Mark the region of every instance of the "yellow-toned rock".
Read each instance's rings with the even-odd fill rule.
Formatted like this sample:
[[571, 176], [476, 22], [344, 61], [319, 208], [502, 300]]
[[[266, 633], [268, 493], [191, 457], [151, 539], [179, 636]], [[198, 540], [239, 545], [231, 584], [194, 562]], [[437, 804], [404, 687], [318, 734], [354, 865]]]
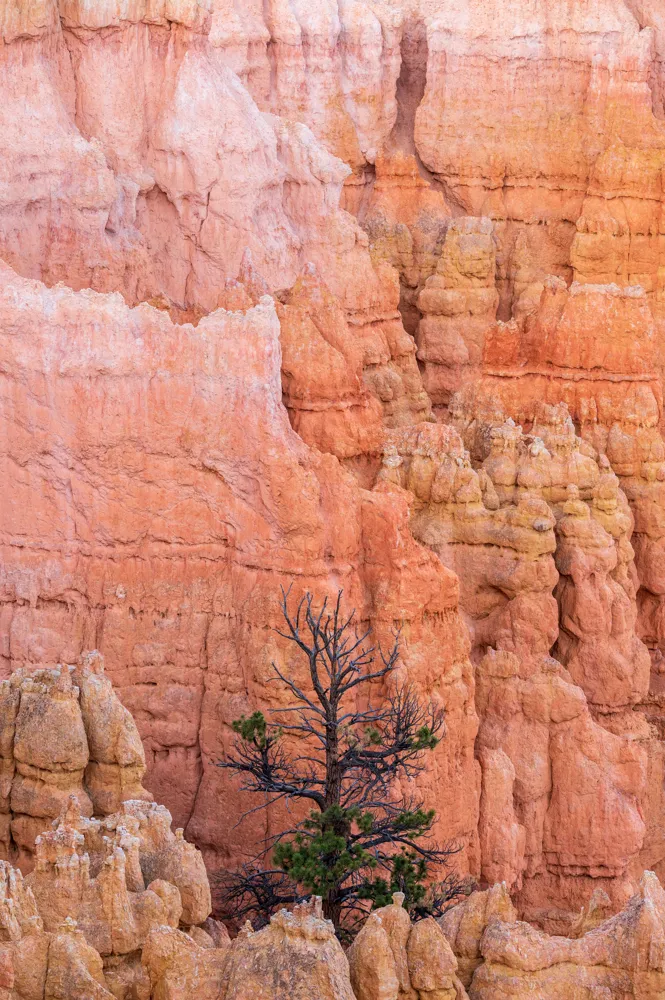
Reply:
[[417, 991], [422, 1000], [447, 1000], [448, 996], [452, 999], [455, 995], [454, 979], [457, 968], [457, 961], [441, 929], [432, 917], [428, 917], [413, 924], [407, 945], [408, 967], [411, 987]]
[[135, 723], [116, 695], [109, 680], [104, 675], [103, 658], [96, 652], [84, 654], [78, 667], [63, 665], [31, 672], [21, 668], [0, 685], [0, 702], [2, 706], [2, 734], [0, 738], [0, 808], [6, 821], [6, 836], [0, 838], [6, 857], [18, 860], [26, 869], [30, 867], [35, 840], [67, 806], [71, 796], [75, 795], [79, 812], [86, 816], [112, 814], [127, 798], [151, 800], [152, 796], [140, 783], [146, 768], [144, 751]]
[[269, 926], [255, 933], [248, 929], [241, 932], [234, 942], [229, 953], [224, 975], [225, 985], [224, 1000], [312, 1000], [313, 996], [321, 1000], [354, 1000], [349, 975], [349, 963], [334, 933], [331, 923], [322, 919], [320, 898], [294, 908], [293, 913], [282, 910], [272, 918]]

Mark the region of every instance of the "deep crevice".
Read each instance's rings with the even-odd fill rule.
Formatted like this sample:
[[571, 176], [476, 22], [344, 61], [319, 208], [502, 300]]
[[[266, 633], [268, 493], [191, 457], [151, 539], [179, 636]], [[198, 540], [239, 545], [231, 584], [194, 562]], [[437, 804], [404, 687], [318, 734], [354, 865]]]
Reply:
[[425, 22], [416, 18], [411, 18], [405, 22], [401, 45], [401, 68], [396, 88], [397, 118], [387, 144], [388, 151], [399, 150], [405, 153], [416, 154], [415, 137], [416, 114], [425, 94], [427, 79], [427, 68], [429, 52]]

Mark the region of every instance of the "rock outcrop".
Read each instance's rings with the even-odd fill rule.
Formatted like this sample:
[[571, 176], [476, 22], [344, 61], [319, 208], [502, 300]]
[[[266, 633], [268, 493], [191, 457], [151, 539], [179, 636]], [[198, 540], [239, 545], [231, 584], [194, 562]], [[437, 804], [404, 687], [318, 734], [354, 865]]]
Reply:
[[653, 872], [644, 872], [637, 891], [618, 915], [605, 919], [598, 915], [600, 900], [580, 912], [576, 937], [551, 936], [517, 919], [505, 884], [498, 884], [483, 892], [477, 892], [448, 910], [438, 924], [431, 917], [412, 924], [397, 895], [394, 904], [376, 911], [369, 917], [348, 952], [351, 980], [357, 1000], [396, 1000], [407, 997], [474, 1000], [501, 997], [517, 999], [534, 996], [551, 998], [596, 997], [606, 1000], [660, 996], [664, 983], [662, 944], [665, 921], [665, 893]]
[[[662, 943], [665, 938], [665, 894], [653, 872], [644, 872], [638, 891], [616, 916], [606, 917], [613, 900], [598, 889], [576, 920], [569, 937], [553, 937], [518, 919], [505, 882], [451, 907], [438, 923], [430, 916], [413, 924], [398, 892], [390, 905], [370, 913], [345, 956], [318, 899], [275, 914], [267, 927], [256, 933], [247, 925], [232, 942], [223, 927], [210, 920], [211, 892], [201, 853], [172, 828], [169, 811], [151, 801], [140, 785], [143, 767], [136, 761], [137, 733], [131, 716], [120, 704], [105, 674], [99, 653], [85, 654], [79, 666], [17, 671], [4, 685], [6, 703], [15, 709], [4, 713], [5, 747], [12, 748], [17, 765], [39, 757], [40, 772], [68, 775], [67, 797], [60, 815], [49, 823], [48, 813], [32, 821], [43, 826], [33, 844], [23, 843], [21, 858], [35, 858], [28, 876], [0, 860], [0, 984], [4, 1000], [184, 1000], [194, 995], [203, 1000], [309, 1000], [472, 1000], [499, 995], [518, 998], [539, 994], [563, 998], [581, 990], [604, 999], [657, 996], [665, 984]], [[505, 750], [483, 745], [480, 756], [483, 773], [481, 841], [486, 877], [491, 877], [487, 859], [498, 869], [525, 855], [525, 828], [514, 820], [495, 831], [496, 817], [510, 810], [517, 771], [508, 754], [515, 748], [508, 737]], [[543, 853], [562, 852], [549, 865], [589, 864], [589, 844], [573, 841], [585, 824], [564, 796], [581, 784], [569, 770], [559, 774], [556, 750], [552, 759], [552, 789], [544, 826]], [[595, 759], [626, 766], [626, 749], [619, 739], [587, 719], [586, 726], [606, 735]], [[628, 788], [636, 786], [636, 774], [624, 773], [623, 798], [598, 807], [620, 825]], [[552, 699], [552, 718], [559, 725], [572, 715], [560, 690]], [[560, 744], [570, 769], [570, 752], [560, 730], [549, 739]], [[569, 697], [588, 709], [581, 690], [567, 683]], [[593, 786], [605, 791], [618, 778], [606, 773]], [[104, 806], [120, 800], [117, 811], [105, 814]], [[524, 700], [543, 706], [541, 692]], [[143, 797], [121, 799], [128, 787]], [[563, 810], [562, 816], [551, 817], [552, 802]], [[571, 745], [577, 746], [585, 740], [579, 729]], [[131, 768], [131, 778], [121, 782], [122, 768]], [[84, 746], [93, 766], [81, 764]], [[99, 763], [109, 767], [100, 780]], [[485, 708], [483, 726], [493, 713]], [[622, 759], [610, 761], [614, 749]], [[583, 860], [573, 852], [586, 849]]]
[[7, 1000], [30, 1000], [34, 997], [75, 1000], [142, 997], [148, 1000], [196, 996], [203, 1000], [239, 1000], [253, 996], [265, 1000], [317, 997], [327, 1000], [472, 1000], [500, 996], [508, 998], [589, 996], [612, 1000], [660, 996], [663, 988], [662, 936], [665, 923], [665, 894], [653, 873], [645, 872], [637, 892], [618, 915], [598, 922], [591, 907], [580, 915], [578, 937], [552, 937], [516, 919], [505, 885], [473, 895], [447, 912], [438, 925], [431, 917], [412, 924], [397, 895], [394, 904], [373, 912], [345, 956], [329, 922], [322, 920], [319, 899], [279, 914], [259, 933], [245, 927], [234, 941], [222, 940], [216, 947], [211, 937], [193, 927], [188, 934], [167, 922], [151, 927], [138, 952], [101, 956], [70, 917], [55, 932], [44, 929], [33, 895], [19, 875], [2, 862], [0, 909], [3, 937], [0, 949], [2, 984]]
[[[486, 884], [506, 880], [519, 913], [547, 930], [572, 932], [581, 904], [601, 890], [616, 913], [635, 892], [644, 868], [665, 875], [665, 449], [661, 392], [665, 367], [665, 23], [659, 0], [316, 0], [95, 0], [0, 0], [0, 481], [0, 709], [0, 842], [4, 856], [28, 870], [36, 837], [77, 798], [91, 881], [80, 898], [99, 898], [96, 838], [142, 840], [144, 884], [127, 850], [127, 891], [141, 896], [155, 880], [177, 884], [187, 921], [206, 907], [185, 885], [192, 852], [174, 846], [153, 793], [214, 865], [234, 865], [275, 827], [276, 811], [238, 823], [248, 800], [214, 764], [228, 749], [233, 718], [279, 700], [267, 678], [273, 658], [294, 673], [300, 667], [274, 633], [280, 585], [325, 596], [339, 589], [379, 642], [402, 630], [401, 675], [447, 710], [447, 732], [419, 789], [439, 814], [437, 835], [458, 845], [457, 865]], [[154, 954], [184, 955], [208, 984], [218, 982], [217, 958], [201, 963], [169, 920]], [[151, 939], [138, 914], [154, 904], [123, 901], [140, 939]], [[85, 651], [101, 649], [117, 698]], [[77, 977], [100, 983], [94, 960], [83, 957]], [[71, 951], [72, 928], [51, 951]], [[171, 857], [165, 870], [147, 857]]]
[[424, 367], [424, 386], [435, 406], [446, 406], [454, 393], [479, 374], [484, 351], [485, 339], [495, 320], [499, 301], [499, 294], [496, 287], [496, 249], [492, 221], [488, 218], [464, 217], [453, 220], [449, 225], [435, 272], [425, 283], [417, 302], [422, 317], [417, 331], [418, 357]]
[[[2, 275], [3, 412], [11, 429], [3, 462], [15, 485], [4, 511], [5, 543], [2, 566], [3, 627], [8, 631], [7, 666], [74, 662], [89, 644], [98, 646], [121, 699], [136, 717], [146, 749], [147, 785], [214, 863], [240, 861], [267, 832], [268, 816], [237, 825], [248, 801], [215, 765], [233, 737], [229, 723], [252, 706], [271, 707], [275, 688], [269, 681], [271, 659], [291, 670], [302, 668], [266, 626], [279, 625], [278, 595], [281, 584], [323, 595], [343, 586], [349, 603], [385, 642], [397, 625], [411, 623], [401, 662], [416, 686], [447, 708], [450, 733], [425, 781], [430, 796], [441, 782], [457, 798], [458, 809], [441, 812], [441, 837], [458, 840], [469, 860], [477, 853], [477, 797], [466, 792], [478, 783], [473, 748], [477, 727], [467, 640], [459, 619], [457, 579], [408, 530], [408, 494], [364, 489], [334, 456], [309, 448], [292, 428], [282, 398], [280, 327], [276, 301], [266, 296], [244, 312], [218, 310], [194, 325], [174, 323], [167, 313], [145, 304], [131, 310], [120, 297], [53, 287], [18, 277], [5, 266]], [[60, 358], [55, 390], [43, 397], [54, 355]], [[86, 516], [74, 516], [69, 496]]]
[[60, 666], [31, 672], [22, 667], [0, 684], [0, 710], [2, 714], [2, 850], [6, 859], [29, 865], [36, 838], [74, 797], [85, 816], [105, 816], [115, 812], [124, 800], [153, 798], [141, 785], [145, 769], [145, 756], [137, 728], [128, 710], [123, 707], [104, 672], [103, 656], [96, 652], [82, 655], [79, 667]]
[[[151, 934], [172, 930], [193, 945], [194, 940], [213, 950], [214, 940], [200, 925], [208, 921], [211, 910], [210, 888], [201, 853], [171, 829], [171, 816], [164, 807], [156, 805], [140, 783], [145, 767], [141, 743], [132, 716], [123, 708], [104, 673], [101, 655], [91, 652], [77, 668], [64, 666], [28, 672], [24, 667], [3, 682], [3, 758], [10, 791], [7, 796], [9, 840], [2, 846], [30, 872], [26, 877], [6, 860], [0, 861], [0, 972], [3, 1000], [130, 1000], [151, 997], [151, 980], [141, 954]], [[218, 962], [226, 949], [225, 933], [219, 935]], [[50, 818], [60, 806], [58, 818]]]
[[367, 919], [348, 952], [352, 985], [357, 1000], [395, 1000], [399, 997], [417, 997], [422, 1000], [435, 996], [440, 1000], [455, 1000], [463, 989], [456, 975], [457, 961], [441, 929], [433, 918], [429, 917], [412, 925], [409, 915], [403, 907], [404, 895], [399, 893], [393, 896], [393, 904], [374, 911]]
[[618, 915], [597, 923], [590, 909], [581, 915], [579, 936], [572, 938], [550, 936], [524, 922], [515, 921], [505, 890], [496, 885], [489, 893], [478, 893], [456, 906], [442, 918], [441, 926], [453, 950], [463, 955], [474, 952], [464, 963], [459, 959], [471, 1000], [500, 997], [513, 998], [540, 996], [551, 998], [588, 997], [655, 997], [661, 994], [665, 984], [662, 951], [665, 893], [654, 874], [645, 871], [636, 893]]
[[[23, 843], [24, 852], [34, 854], [34, 868], [26, 878], [6, 861], [0, 861], [0, 986], [4, 1000], [161, 1000], [165, 997], [199, 997], [203, 1000], [307, 997], [354, 1000], [347, 961], [329, 922], [322, 920], [320, 900], [278, 914], [264, 931], [254, 935], [248, 927], [231, 943], [224, 927], [209, 919], [211, 908], [210, 886], [200, 852], [171, 829], [171, 816], [165, 808], [149, 801], [135, 769], [134, 780], [143, 797], [124, 800], [117, 812], [102, 817], [88, 816], [99, 802], [85, 794], [87, 769], [80, 767], [74, 772], [80, 784], [69, 796], [60, 815], [49, 824], [47, 815], [34, 819], [34, 828], [42, 827], [32, 844]], [[72, 746], [84, 746], [99, 759], [114, 749], [117, 760], [127, 748], [140, 744], [130, 714], [122, 708], [103, 673], [99, 654], [90, 654], [78, 670], [65, 667], [14, 674], [4, 687], [17, 694], [15, 751], [22, 757], [41, 752], [42, 771], [77, 761]], [[107, 782], [105, 803], [117, 792], [117, 783]]]

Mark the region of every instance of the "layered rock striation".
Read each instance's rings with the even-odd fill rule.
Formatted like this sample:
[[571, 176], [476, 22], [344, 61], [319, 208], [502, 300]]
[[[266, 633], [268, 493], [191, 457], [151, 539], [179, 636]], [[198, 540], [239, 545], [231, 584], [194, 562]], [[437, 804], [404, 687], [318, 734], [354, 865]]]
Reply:
[[[1, 659], [0, 840], [6, 857], [28, 869], [36, 836], [76, 798], [83, 818], [62, 826], [73, 873], [81, 851], [102, 856], [94, 838], [131, 841], [168, 824], [149, 796], [162, 800], [212, 866], [236, 864], [280, 822], [279, 810], [238, 823], [248, 799], [214, 766], [229, 746], [233, 718], [280, 702], [268, 678], [272, 659], [297, 676], [302, 668], [275, 633], [280, 585], [325, 596], [339, 590], [379, 641], [402, 630], [401, 675], [447, 710], [447, 732], [419, 789], [439, 814], [438, 836], [459, 844], [458, 866], [488, 885], [505, 880], [521, 915], [552, 931], [571, 932], [581, 906], [601, 887], [615, 912], [639, 892], [642, 871], [664, 866], [665, 446], [661, 432], [665, 279], [663, 220], [665, 23], [657, 0], [509, 0], [325, 0], [138, 0], [132, 3], [0, 0], [0, 477], [0, 655]], [[191, 966], [205, 983], [218, 983], [218, 958], [201, 961], [170, 915], [155, 943], [151, 990], [191, 990], [185, 979], [155, 985]], [[126, 873], [128, 920], [147, 949], [142, 912], [173, 913]], [[460, 990], [443, 959], [438, 980], [399, 972], [402, 993]], [[88, 881], [79, 864], [83, 910], [103, 897], [94, 860]], [[296, 940], [319, 941], [318, 917], [308, 915]], [[99, 648], [120, 702], [93, 660], [81, 656]], [[119, 857], [108, 864], [108, 883], [122, 882]], [[486, 968], [516, 969], [498, 950]], [[618, 990], [590, 976], [588, 991]], [[288, 924], [268, 932], [290, 942]], [[137, 868], [129, 846], [125, 873]]]
[[[473, 748], [477, 725], [467, 639], [459, 618], [457, 577], [414, 540], [408, 525], [409, 495], [365, 490], [335, 456], [308, 447], [292, 428], [283, 402], [278, 306], [267, 295], [245, 312], [218, 310], [194, 325], [176, 325], [166, 313], [145, 304], [131, 310], [120, 297], [45, 285], [18, 277], [6, 268], [4, 342], [4, 411], [12, 426], [5, 462], [15, 484], [4, 516], [3, 593], [10, 665], [75, 661], [82, 645], [103, 649], [108, 672], [142, 731], [149, 770], [147, 784], [215, 862], [240, 859], [270, 827], [237, 827], [246, 800], [215, 766], [231, 739], [230, 721], [254, 707], [275, 704], [269, 664], [276, 658], [286, 670], [303, 670], [269, 628], [280, 623], [277, 596], [282, 585], [326, 595], [340, 587], [385, 642], [399, 623], [412, 622], [401, 664], [417, 686], [447, 708], [451, 734], [426, 782], [431, 794], [440, 780], [456, 792], [459, 808], [443, 817], [442, 835], [460, 839], [470, 857], [476, 849], [476, 799], [465, 792], [478, 781]], [[60, 357], [55, 396], [47, 387], [52, 357]], [[42, 510], [35, 518], [31, 497], [40, 493]], [[69, 336], [73, 323], [82, 331], [80, 339]]]

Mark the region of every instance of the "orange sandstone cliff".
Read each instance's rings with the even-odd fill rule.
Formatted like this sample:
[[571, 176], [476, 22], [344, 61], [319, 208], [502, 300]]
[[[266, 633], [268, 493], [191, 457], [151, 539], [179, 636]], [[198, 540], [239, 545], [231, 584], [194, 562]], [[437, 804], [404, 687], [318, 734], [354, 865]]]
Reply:
[[[547, 997], [650, 998], [662, 995], [665, 972], [662, 945], [665, 928], [665, 894], [655, 874], [647, 870], [621, 912], [610, 917], [610, 897], [598, 887], [572, 923], [569, 936], [552, 936], [518, 919], [505, 881], [472, 893], [435, 921], [431, 917], [412, 923], [399, 892], [390, 905], [374, 910], [345, 954], [317, 898], [275, 914], [267, 927], [255, 933], [248, 923], [232, 942], [224, 926], [210, 917], [211, 895], [202, 855], [178, 830], [172, 831], [169, 810], [153, 801], [140, 782], [145, 769], [137, 727], [105, 676], [103, 659], [97, 651], [84, 653], [77, 665], [17, 670], [0, 686], [3, 700], [3, 773], [8, 794], [3, 804], [13, 841], [3, 840], [2, 851], [25, 870], [0, 859], [0, 988], [3, 1000], [187, 1000], [242, 1000], [254, 997], [276, 1000], [401, 1000], [480, 1000], [485, 997]], [[48, 720], [47, 733], [34, 722]]]
[[[280, 698], [268, 681], [270, 660], [301, 670], [276, 634], [279, 586], [344, 597], [379, 639], [402, 628], [401, 672], [447, 711], [447, 734], [422, 782], [444, 838], [459, 844], [458, 866], [485, 886], [506, 883], [509, 933], [499, 930], [447, 934], [455, 954], [477, 962], [478, 998], [532, 973], [554, 983], [561, 964], [617, 968], [615, 979], [590, 978], [587, 996], [610, 996], [638, 967], [654, 989], [661, 964], [599, 959], [611, 930], [575, 938], [580, 911], [602, 892], [608, 918], [639, 923], [664, 906], [649, 870], [665, 876], [665, 445], [662, 415], [665, 332], [665, 21], [660, 0], [117, 0], [0, 0], [0, 652], [4, 685], [0, 747], [0, 840], [10, 861], [26, 862], [42, 819], [54, 820], [75, 792], [84, 818], [113, 815], [141, 780], [213, 867], [240, 862], [248, 846], [274, 831], [279, 814], [258, 814], [235, 826], [248, 801], [215, 765], [228, 749], [232, 719]], [[462, 996], [462, 979], [444, 948], [433, 980], [420, 958], [429, 929], [410, 932], [413, 991]], [[118, 703], [99, 737], [88, 723], [111, 690], [90, 665], [34, 679], [33, 670], [78, 663], [86, 649], [100, 649], [116, 693], [137, 722], [138, 739]], [[26, 742], [30, 699], [43, 700], [69, 737], [55, 755]], [[175, 946], [166, 931], [152, 942], [151, 978], [167, 977]], [[358, 943], [355, 995], [373, 997]], [[304, 914], [305, 938], [318, 940], [318, 915]], [[545, 931], [574, 935], [563, 949]], [[384, 948], [376, 920], [365, 935]]]

